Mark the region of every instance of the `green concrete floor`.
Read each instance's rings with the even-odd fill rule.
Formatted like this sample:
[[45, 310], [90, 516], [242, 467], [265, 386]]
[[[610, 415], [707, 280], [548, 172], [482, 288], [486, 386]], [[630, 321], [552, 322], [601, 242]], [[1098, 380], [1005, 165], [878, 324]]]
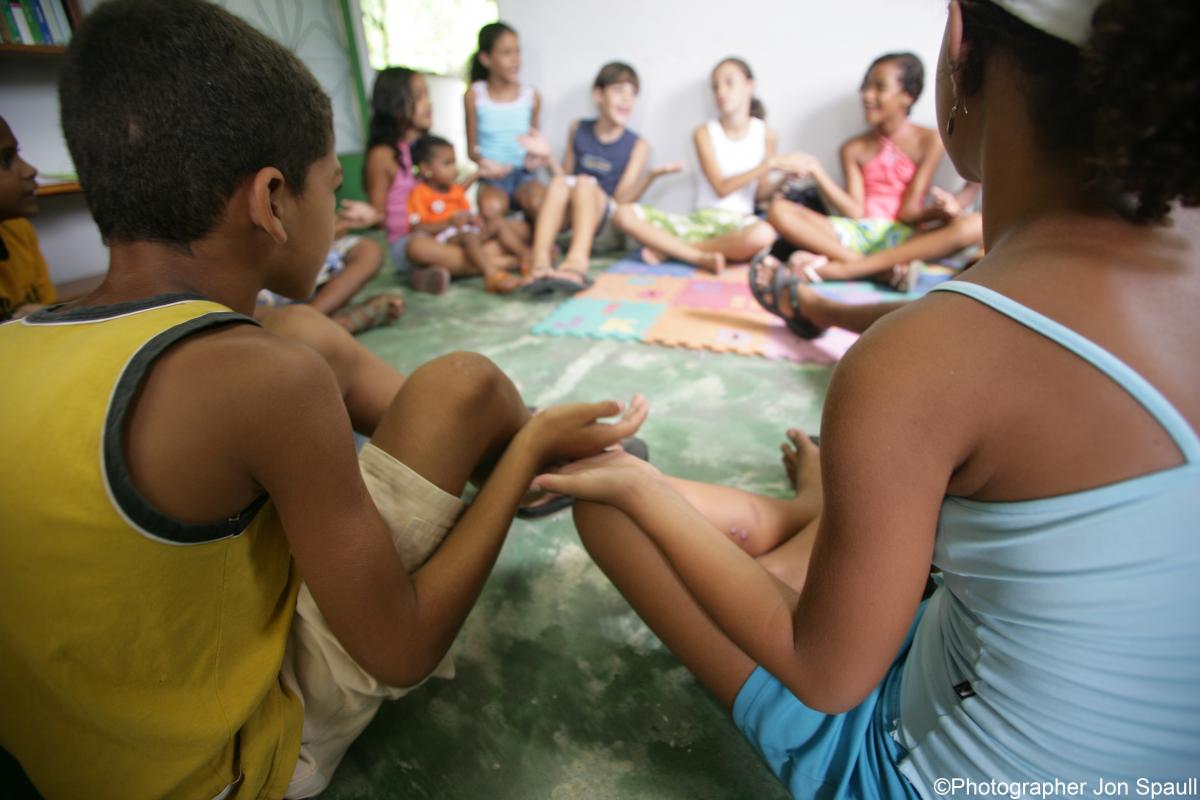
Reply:
[[[458, 678], [448, 682], [435, 681], [384, 707], [349, 753], [324, 798], [339, 800], [386, 798], [492, 799], [645, 798], [784, 798], [788, 796], [717, 705], [636, 616], [583, 551], [567, 511], [541, 521], [515, 521], [494, 572], [456, 644]], [[788, 425], [817, 430], [830, 369], [633, 343], [533, 336], [529, 332], [556, 304], [487, 296], [477, 279], [461, 282], [440, 298], [409, 293], [409, 312], [395, 326], [362, 334], [361, 341], [404, 373], [437, 355], [458, 349], [482, 352], [506, 370], [531, 405], [647, 394], [652, 413], [641, 431], [655, 464], [669, 473], [783, 496], [788, 490], [777, 448]], [[363, 294], [397, 284], [387, 269]]]

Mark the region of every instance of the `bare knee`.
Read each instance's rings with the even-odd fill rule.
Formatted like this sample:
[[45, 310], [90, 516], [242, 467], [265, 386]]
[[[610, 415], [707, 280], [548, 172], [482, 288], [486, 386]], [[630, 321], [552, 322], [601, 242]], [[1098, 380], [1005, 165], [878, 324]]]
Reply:
[[506, 374], [493, 362], [481, 354], [465, 351], [455, 351], [426, 363], [411, 375], [408, 381], [434, 382], [441, 406], [457, 414], [478, 415], [488, 415], [508, 411], [515, 400], [519, 403], [519, 396]]
[[781, 220], [787, 219], [794, 214], [796, 204], [786, 199], [780, 195], [774, 195], [768, 204], [766, 218], [768, 223], [777, 228], [779, 227]]
[[495, 220], [504, 217], [509, 209], [508, 198], [503, 191], [495, 187], [488, 186], [481, 188], [478, 194], [478, 203], [480, 215], [488, 220]]
[[613, 215], [613, 222], [620, 231], [629, 232], [629, 227], [638, 219], [634, 204], [626, 203], [621, 203], [617, 208]]
[[775, 228], [771, 225], [765, 222], [756, 222], [745, 230], [746, 241], [748, 248], [756, 252], [771, 246], [775, 242], [777, 235]]
[[336, 372], [353, 356], [355, 345], [353, 337], [341, 326], [319, 311], [305, 304], [294, 304], [274, 309], [262, 321], [267, 330], [285, 338], [302, 343], [316, 351]]

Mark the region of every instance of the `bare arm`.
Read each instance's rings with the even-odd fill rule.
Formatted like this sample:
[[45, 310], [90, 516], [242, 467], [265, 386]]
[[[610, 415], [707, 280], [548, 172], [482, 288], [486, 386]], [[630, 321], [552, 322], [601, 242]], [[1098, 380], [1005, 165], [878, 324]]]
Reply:
[[645, 167], [649, 156], [650, 148], [648, 143], [645, 139], [639, 138], [633, 148], [629, 158], [613, 193], [613, 199], [619, 203], [628, 203], [638, 201], [653, 181], [657, 178], [659, 173], [653, 171], [645, 172]]
[[857, 139], [852, 139], [841, 146], [839, 154], [846, 183], [845, 188], [838, 184], [815, 159], [809, 173], [826, 202], [839, 214], [852, 218], [861, 218], [864, 212], [865, 202], [864, 183], [859, 158], [860, 144]]
[[[937, 326], [905, 326], [898, 336], [891, 322], [900, 312], [873, 327], [839, 365], [830, 387], [822, 432], [822, 474], [824, 509], [804, 588], [798, 596], [772, 578], [761, 566], [717, 530], [661, 477], [654, 478], [641, 466], [633, 479], [620, 480], [588, 497], [620, 507], [655, 541], [694, 597], [716, 623], [745, 653], [782, 681], [808, 706], [831, 713], [845, 711], [860, 702], [882, 679], [912, 621], [928, 575], [939, 509], [951, 474], [963, 456], [962, 426], [927, 404], [928, 392], [951, 388], [945, 365], [913, 362], [911, 348]], [[577, 493], [584, 466], [573, 475], [537, 478], [547, 489]]]
[[724, 175], [721, 171], [706, 126], [701, 125], [694, 132], [694, 143], [703, 175], [713, 188], [718, 197], [724, 197], [753, 182], [767, 176], [772, 168], [770, 156], [754, 168], [731, 176]]
[[368, 151], [364, 168], [365, 176], [365, 188], [369, 204], [381, 215], [386, 215], [386, 200], [388, 191], [400, 168], [392, 148], [386, 145], [377, 145]]
[[943, 152], [943, 146], [940, 139], [934, 131], [924, 137], [925, 154], [918, 167], [913, 179], [906, 188], [897, 217], [899, 221], [914, 225], [934, 219], [942, 220], [942, 216], [926, 207], [925, 200]]
[[478, 150], [478, 137], [476, 112], [474, 94], [469, 84], [464, 99], [466, 137], [467, 135], [467, 152], [470, 159], [477, 164], [481, 163], [482, 157]]
[[568, 133], [568, 140], [562, 161], [563, 172], [568, 175], [573, 174], [575, 169], [574, 142], [580, 120], [576, 119], [571, 123]]
[[[645, 415], [644, 404], [633, 403], [625, 418], [609, 426], [586, 421], [616, 412], [616, 403], [556, 407], [539, 413], [510, 443], [476, 499], [432, 558], [412, 575], [406, 573], [359, 472], [349, 418], [335, 379], [324, 361], [313, 350], [242, 324], [195, 336], [165, 353], [151, 370], [129, 421], [127, 450], [134, 483], [153, 505], [175, 518], [197, 522], [232, 517], [265, 489], [275, 503], [298, 568], [335, 635], [359, 664], [383, 682], [400, 686], [416, 684], [439, 663], [473, 604], [503, 542], [515, 508], [540, 462], [591, 454], [635, 431]], [[221, 381], [206, 378], [220, 369]]]
[[[757, 183], [756, 194], [756, 200], [761, 201], [767, 200], [777, 191], [789, 175], [782, 171], [773, 179], [771, 170]], [[773, 129], [767, 127], [765, 141], [765, 160], [769, 163], [774, 163], [778, 147], [778, 133]]]

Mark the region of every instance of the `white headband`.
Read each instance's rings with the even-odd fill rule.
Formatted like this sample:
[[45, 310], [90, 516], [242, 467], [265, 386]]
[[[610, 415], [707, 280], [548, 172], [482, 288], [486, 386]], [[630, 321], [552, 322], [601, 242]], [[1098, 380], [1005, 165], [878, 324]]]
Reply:
[[1090, 36], [1092, 16], [1102, 0], [991, 0], [997, 5], [1028, 24], [1042, 31], [1065, 41], [1078, 47], [1083, 45]]

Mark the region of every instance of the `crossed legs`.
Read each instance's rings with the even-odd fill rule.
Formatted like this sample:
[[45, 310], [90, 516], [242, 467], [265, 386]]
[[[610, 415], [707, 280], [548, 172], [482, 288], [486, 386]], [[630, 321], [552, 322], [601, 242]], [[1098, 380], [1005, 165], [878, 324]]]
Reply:
[[[592, 503], [576, 503], [575, 524], [590, 555], [644, 621], [728, 710], [756, 664], [712, 622], [659, 548], [628, 516], [613, 507]], [[673, 478], [672, 484], [714, 524], [712, 535], [730, 536], [763, 567], [763, 579], [772, 581], [792, 607], [803, 585], [819, 520], [820, 488], [817, 448], [797, 431], [789, 431], [790, 447], [785, 445], [785, 461], [792, 460], [791, 472], [802, 482], [795, 497], [787, 500], [768, 498], [726, 487], [714, 487]]]

